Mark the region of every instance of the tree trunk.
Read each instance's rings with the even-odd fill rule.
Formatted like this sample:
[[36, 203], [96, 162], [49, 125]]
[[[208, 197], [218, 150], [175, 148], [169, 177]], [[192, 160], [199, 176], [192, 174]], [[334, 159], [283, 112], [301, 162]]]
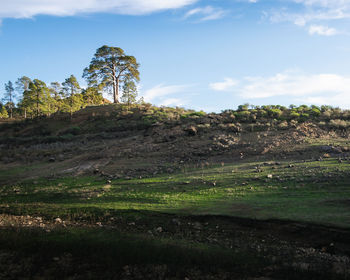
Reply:
[[113, 93], [114, 103], [119, 103], [118, 96], [119, 98], [119, 78], [115, 77], [113, 80]]
[[114, 103], [119, 103], [119, 78], [117, 78], [116, 81], [116, 89], [114, 99]]

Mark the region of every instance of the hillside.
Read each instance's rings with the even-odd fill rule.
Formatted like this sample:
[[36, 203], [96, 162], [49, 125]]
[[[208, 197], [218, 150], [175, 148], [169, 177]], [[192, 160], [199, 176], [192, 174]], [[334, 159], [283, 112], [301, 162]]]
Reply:
[[296, 113], [295, 109], [280, 109], [276, 108], [228, 110], [218, 114], [199, 112], [177, 108], [161, 108], [143, 104], [128, 108], [124, 105], [111, 105], [88, 107], [73, 114], [56, 114], [46, 118], [21, 120], [3, 123], [0, 128], [0, 279], [197, 279], [299, 279], [350, 279], [350, 210], [349, 206], [350, 150], [349, 112], [329, 108], [313, 115], [306, 112], [316, 109], [303, 107], [304, 113]]
[[[318, 160], [323, 157], [334, 156], [347, 157], [349, 150], [349, 130], [343, 127], [336, 127], [330, 122], [320, 122], [321, 118], [307, 121], [282, 120], [266, 117], [249, 121], [240, 121], [231, 110], [218, 114], [207, 114], [203, 112], [187, 111], [183, 109], [159, 108], [148, 105], [132, 107], [129, 111], [124, 105], [109, 105], [105, 106], [89, 107], [74, 114], [72, 119], [69, 114], [55, 115], [49, 118], [31, 119], [1, 125], [0, 142], [1, 148], [0, 159], [2, 168], [15, 167], [26, 167], [20, 175], [24, 177], [44, 176], [52, 177], [70, 174], [74, 175], [91, 174], [98, 172], [117, 178], [154, 175], [158, 173], [170, 173], [183, 169], [184, 164], [191, 164], [198, 167], [211, 164], [241, 161], [286, 160], [290, 159], [311, 160]], [[44, 171], [41, 165], [45, 165]]]

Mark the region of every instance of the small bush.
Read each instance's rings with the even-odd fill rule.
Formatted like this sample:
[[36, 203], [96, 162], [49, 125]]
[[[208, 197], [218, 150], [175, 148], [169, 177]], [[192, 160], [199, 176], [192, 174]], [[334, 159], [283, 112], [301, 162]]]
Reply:
[[350, 121], [347, 121], [339, 119], [334, 119], [336, 120], [330, 120], [329, 125], [332, 127], [336, 128], [340, 128], [342, 129], [350, 127]]

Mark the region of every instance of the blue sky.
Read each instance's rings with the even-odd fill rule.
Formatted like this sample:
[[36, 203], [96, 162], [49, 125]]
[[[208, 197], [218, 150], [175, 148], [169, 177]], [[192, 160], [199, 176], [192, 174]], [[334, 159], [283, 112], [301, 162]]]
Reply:
[[4, 82], [13, 81], [24, 75], [42, 80], [48, 83], [55, 81], [62, 82], [73, 73], [84, 86], [85, 82], [81, 77], [83, 70], [89, 63], [96, 49], [105, 44], [123, 48], [127, 54], [134, 55], [141, 64], [140, 94], [147, 101], [157, 105], [176, 106], [213, 111], [235, 108], [240, 104], [247, 103], [258, 105], [267, 104], [326, 104], [350, 109], [350, 0], [172, 0], [0, 0], [0, 92], [4, 91]]

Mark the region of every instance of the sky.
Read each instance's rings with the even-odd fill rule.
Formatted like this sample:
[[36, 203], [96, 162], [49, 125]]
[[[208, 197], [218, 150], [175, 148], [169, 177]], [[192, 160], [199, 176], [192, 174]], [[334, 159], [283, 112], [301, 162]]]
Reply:
[[0, 0], [0, 94], [4, 92], [4, 84], [10, 80], [14, 82], [21, 76], [40, 79], [49, 84], [55, 81], [62, 82], [72, 74], [76, 76], [83, 87], [87, 85], [82, 77], [83, 69], [88, 66], [97, 48], [106, 45], [120, 47], [129, 55], [134, 55], [140, 64], [141, 80], [139, 86], [139, 96], [143, 96], [146, 101], [156, 105], [177, 106], [210, 112], [219, 112], [226, 109], [235, 109], [238, 105], [246, 103], [257, 105], [278, 104], [287, 106], [291, 104], [328, 105], [350, 110], [350, 0], [73, 0]]

